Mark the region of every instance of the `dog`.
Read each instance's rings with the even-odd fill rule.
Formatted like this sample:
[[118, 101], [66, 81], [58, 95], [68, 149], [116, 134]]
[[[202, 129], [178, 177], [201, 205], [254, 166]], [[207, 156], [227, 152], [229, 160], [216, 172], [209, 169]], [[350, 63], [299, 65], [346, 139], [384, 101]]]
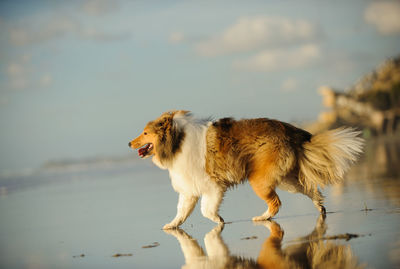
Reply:
[[322, 215], [326, 213], [321, 192], [319, 188], [342, 181], [346, 171], [362, 152], [364, 142], [359, 132], [351, 128], [341, 128], [312, 135], [308, 132], [285, 122], [264, 118], [236, 120], [232, 118], [224, 118], [213, 121], [209, 119], [197, 119], [187, 110], [172, 110], [164, 113], [155, 120], [148, 123], [141, 134], [129, 143], [129, 148], [138, 149], [138, 155], [142, 158], [152, 157], [152, 162], [162, 169], [168, 169], [173, 188], [179, 195], [176, 217], [162, 229], [173, 229], [178, 227], [188, 218], [201, 196], [201, 211], [203, 216], [217, 223], [224, 223], [223, 219], [218, 213], [225, 191], [229, 188], [248, 180], [255, 193], [267, 203], [268, 208], [262, 215], [254, 217], [252, 221], [262, 221], [269, 220], [277, 214], [282, 203], [275, 191], [277, 187], [290, 192], [301, 193], [309, 197]]

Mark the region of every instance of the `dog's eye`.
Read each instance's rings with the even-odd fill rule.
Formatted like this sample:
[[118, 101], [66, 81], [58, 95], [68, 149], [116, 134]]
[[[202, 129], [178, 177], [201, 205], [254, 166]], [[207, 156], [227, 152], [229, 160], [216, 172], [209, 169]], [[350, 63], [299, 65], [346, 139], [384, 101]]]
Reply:
[[144, 135], [147, 135], [147, 132], [144, 132]]

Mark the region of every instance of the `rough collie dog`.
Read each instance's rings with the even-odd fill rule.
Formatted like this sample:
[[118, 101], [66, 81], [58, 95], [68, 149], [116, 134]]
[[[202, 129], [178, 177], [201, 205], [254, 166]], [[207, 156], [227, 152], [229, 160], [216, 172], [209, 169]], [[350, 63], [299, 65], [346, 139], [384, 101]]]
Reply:
[[174, 190], [179, 193], [176, 217], [162, 228], [167, 229], [176, 228], [184, 222], [193, 210], [199, 198], [201, 197], [201, 211], [204, 216], [217, 223], [225, 222], [218, 213], [225, 191], [230, 187], [248, 180], [256, 194], [268, 204], [268, 210], [261, 215], [253, 218], [254, 221], [268, 220], [277, 214], [281, 201], [275, 191], [276, 187], [292, 192], [298, 192], [308, 196], [320, 212], [324, 215], [323, 197], [318, 188], [342, 181], [345, 172], [362, 151], [363, 141], [357, 132], [349, 128], [342, 128], [313, 135], [290, 124], [265, 118], [236, 120], [227, 117], [216, 121], [195, 119], [187, 110], [165, 112], [158, 118], [148, 123], [141, 134], [129, 143], [130, 148], [138, 149], [138, 153], [141, 158], [153, 156], [152, 161], [162, 169], [168, 169]]

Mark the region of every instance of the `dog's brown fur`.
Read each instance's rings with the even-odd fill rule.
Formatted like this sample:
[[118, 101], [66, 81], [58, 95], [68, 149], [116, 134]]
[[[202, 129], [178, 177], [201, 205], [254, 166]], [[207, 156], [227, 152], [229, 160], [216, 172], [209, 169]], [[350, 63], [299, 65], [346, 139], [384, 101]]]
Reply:
[[303, 142], [309, 142], [311, 138], [311, 134], [305, 131], [283, 122], [262, 118], [236, 121], [230, 118], [225, 118], [216, 122], [208, 129], [207, 138], [206, 170], [210, 175], [212, 179], [227, 187], [240, 183], [248, 178], [251, 185], [257, 195], [267, 203], [272, 215], [276, 215], [281, 203], [275, 192], [275, 188], [283, 177], [296, 169], [298, 156], [303, 150]]

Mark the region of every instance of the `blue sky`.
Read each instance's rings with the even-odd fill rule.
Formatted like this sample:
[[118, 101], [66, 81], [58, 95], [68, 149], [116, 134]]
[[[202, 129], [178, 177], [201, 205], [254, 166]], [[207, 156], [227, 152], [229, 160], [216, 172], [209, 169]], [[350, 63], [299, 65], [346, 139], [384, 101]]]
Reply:
[[289, 121], [306, 121], [315, 119], [323, 108], [317, 90], [322, 84], [345, 89], [385, 59], [400, 54], [400, 1], [255, 1], [130, 1], [77, 1], [0, 1], [0, 174], [38, 167], [47, 160], [130, 154], [126, 143], [139, 133], [144, 124], [166, 110], [178, 108], [190, 110], [200, 116], [268, 117]]

